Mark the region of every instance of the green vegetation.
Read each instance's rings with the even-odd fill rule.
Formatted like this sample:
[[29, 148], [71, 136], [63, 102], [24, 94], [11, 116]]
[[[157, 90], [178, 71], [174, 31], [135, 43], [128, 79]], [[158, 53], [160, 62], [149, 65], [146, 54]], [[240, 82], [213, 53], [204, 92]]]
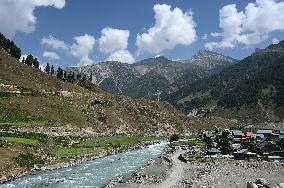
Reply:
[[[258, 51], [234, 65], [226, 69], [219, 74], [210, 77], [200, 81], [185, 85], [183, 89], [173, 93], [170, 97], [170, 102], [186, 113], [190, 112], [193, 109], [207, 109], [208, 113], [204, 116], [219, 116], [227, 118], [237, 118], [241, 120], [253, 119], [255, 121], [265, 121], [269, 120], [274, 121], [280, 121], [284, 116], [280, 111], [283, 110], [284, 102], [284, 79], [283, 75], [284, 69], [284, 40], [278, 44], [271, 45], [266, 49]], [[267, 116], [267, 112], [272, 115]]]
[[13, 137], [0, 137], [0, 139], [2, 139], [10, 142], [23, 144], [28, 145], [34, 145], [38, 144], [38, 140], [30, 139], [23, 138]]
[[169, 140], [169, 142], [172, 142], [180, 140], [179, 139], [179, 135], [175, 134], [171, 135], [171, 136]]
[[18, 60], [20, 59], [21, 53], [21, 49], [16, 46], [13, 41], [11, 41], [5, 37], [1, 32], [0, 34], [0, 48], [2, 48], [13, 57], [14, 57]]
[[25, 153], [27, 154], [22, 154], [18, 155], [15, 159], [17, 164], [18, 164], [23, 167], [31, 168], [34, 167], [35, 164], [44, 164], [44, 161], [39, 158], [40, 157], [33, 155], [35, 154], [29, 153]]

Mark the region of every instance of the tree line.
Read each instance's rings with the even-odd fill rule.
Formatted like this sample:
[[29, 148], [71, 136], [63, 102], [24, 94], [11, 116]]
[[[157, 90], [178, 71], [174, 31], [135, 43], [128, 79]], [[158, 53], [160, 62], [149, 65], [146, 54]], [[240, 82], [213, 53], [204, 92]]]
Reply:
[[[75, 76], [75, 73], [71, 71], [70, 72], [64, 71], [60, 66], [55, 72], [55, 68], [54, 66], [47, 63], [43, 71], [47, 74], [55, 77], [59, 80], [77, 84], [88, 89], [92, 89], [96, 87], [92, 84], [92, 77], [93, 77], [92, 73], [88, 76], [84, 74], [76, 74]], [[0, 32], [0, 48], [10, 55], [15, 58], [19, 61], [21, 57], [21, 49], [18, 47], [16, 45], [13, 41], [8, 39]], [[40, 69], [40, 64], [37, 58], [35, 57], [31, 54], [29, 54], [26, 58], [22, 58], [21, 62], [25, 64], [30, 67], [34, 67], [35, 68]]]
[[13, 57], [17, 59], [18, 60], [20, 59], [21, 55], [21, 49], [16, 46], [14, 42], [8, 39], [1, 33], [0, 34], [0, 49], [2, 48], [4, 50]]

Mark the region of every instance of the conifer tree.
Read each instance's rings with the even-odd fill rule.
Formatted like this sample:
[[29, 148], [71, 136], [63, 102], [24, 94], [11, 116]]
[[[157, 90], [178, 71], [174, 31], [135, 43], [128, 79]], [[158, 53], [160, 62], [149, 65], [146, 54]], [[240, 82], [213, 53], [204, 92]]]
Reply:
[[62, 80], [63, 78], [63, 74], [64, 74], [62, 69], [59, 67], [57, 71], [57, 76], [56, 74], [57, 79]]
[[52, 64], [50, 74], [53, 75], [54, 75], [54, 66]]
[[50, 67], [49, 63], [47, 63], [45, 68], [45, 72], [48, 74], [50, 74]]

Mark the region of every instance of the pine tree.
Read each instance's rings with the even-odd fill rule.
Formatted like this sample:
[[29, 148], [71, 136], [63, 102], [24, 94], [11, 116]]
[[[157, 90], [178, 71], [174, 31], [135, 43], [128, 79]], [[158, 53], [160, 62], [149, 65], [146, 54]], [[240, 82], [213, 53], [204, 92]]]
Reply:
[[63, 75], [65, 76], [63, 76], [65, 81], [67, 81], [67, 72], [65, 70]]
[[33, 65], [34, 57], [30, 54], [29, 54], [26, 59], [25, 63], [26, 65], [31, 66]]
[[59, 67], [57, 71], [57, 76], [56, 74], [57, 79], [62, 80], [63, 78], [63, 74], [64, 74], [62, 69]]
[[54, 75], [54, 66], [52, 64], [50, 74], [53, 75]]
[[49, 63], [47, 63], [45, 68], [45, 72], [48, 74], [50, 74], [50, 67]]
[[39, 63], [37, 58], [35, 58], [33, 62], [33, 67], [38, 68], [39, 68]]

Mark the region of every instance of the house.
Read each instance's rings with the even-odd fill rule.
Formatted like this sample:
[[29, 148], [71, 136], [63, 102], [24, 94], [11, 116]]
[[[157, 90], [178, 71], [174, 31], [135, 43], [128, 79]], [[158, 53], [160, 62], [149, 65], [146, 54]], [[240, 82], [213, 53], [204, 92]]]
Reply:
[[270, 152], [270, 155], [279, 156], [284, 158], [284, 151], [274, 151]]
[[210, 155], [217, 155], [221, 153], [221, 151], [217, 148], [211, 148], [207, 150], [207, 154]]
[[279, 135], [279, 137], [280, 139], [284, 139], [284, 129], [282, 130], [280, 130]]
[[270, 137], [272, 135], [273, 131], [271, 130], [258, 130], [257, 133], [257, 135], [263, 135], [265, 137]]
[[242, 134], [241, 138], [244, 139], [252, 139], [253, 138], [253, 134], [248, 132], [243, 134]]
[[249, 152], [248, 149], [242, 149], [236, 152], [234, 152], [234, 159], [236, 160], [240, 160], [249, 159], [247, 160], [252, 159], [257, 159], [257, 154], [255, 153]]
[[279, 156], [268, 156], [267, 161], [270, 162], [279, 162], [283, 160], [283, 158]]
[[234, 138], [241, 138], [243, 134], [244, 133], [240, 130], [232, 130], [232, 134]]

